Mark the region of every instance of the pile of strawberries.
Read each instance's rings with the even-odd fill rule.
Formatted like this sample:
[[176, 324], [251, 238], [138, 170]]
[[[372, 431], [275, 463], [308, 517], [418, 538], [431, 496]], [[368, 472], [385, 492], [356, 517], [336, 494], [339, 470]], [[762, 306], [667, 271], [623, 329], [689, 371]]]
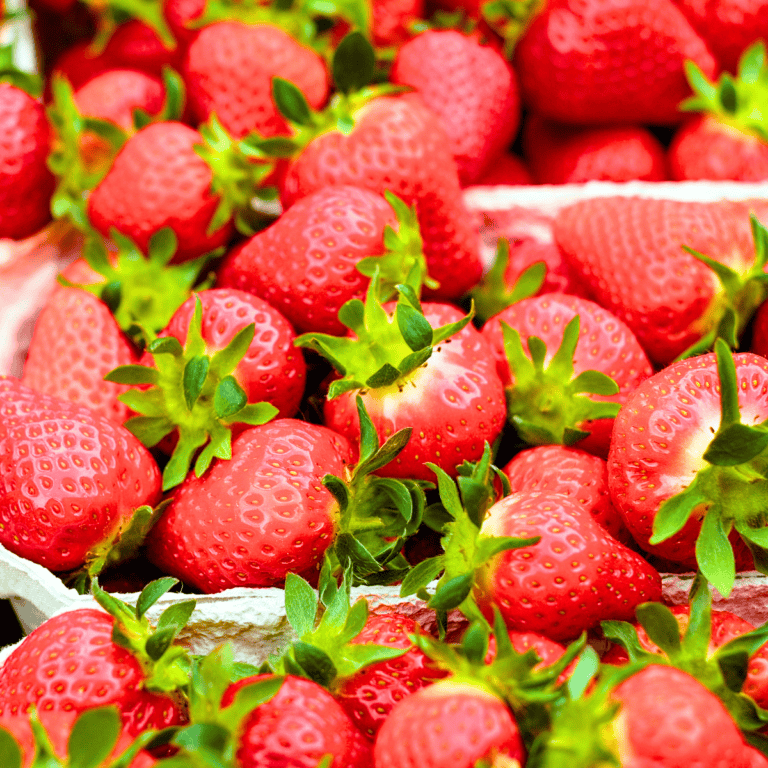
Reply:
[[[18, 72], [6, 50], [0, 94], [0, 237], [22, 240], [54, 220], [81, 233], [82, 257], [67, 267], [37, 320], [21, 379], [0, 376], [0, 545], [50, 570], [100, 605], [50, 618], [7, 654], [0, 670], [0, 767], [5, 768], [599, 768], [767, 768], [768, 764], [768, 629], [712, 607], [712, 589], [727, 597], [740, 571], [768, 570], [768, 198], [704, 203], [615, 196], [568, 204], [551, 218], [522, 209], [505, 212], [495, 263], [484, 270], [478, 220], [466, 207], [462, 188], [476, 184], [645, 179], [768, 180], [768, 4], [762, 0], [495, 0], [426, 7], [418, 0], [256, 2], [39, 0], [40, 41], [55, 23], [86, 36], [54, 60], [44, 46], [45, 79]], [[207, 657], [193, 656], [176, 640], [196, 602], [175, 602], [151, 624], [147, 612], [169, 589], [215, 594], [233, 587], [281, 587], [295, 640], [256, 668], [236, 658], [226, 642]], [[357, 586], [398, 585], [403, 600], [422, 601], [435, 617], [429, 626], [349, 596]], [[688, 604], [671, 609], [662, 603], [660, 571], [695, 572]], [[115, 599], [114, 592], [140, 592], [134, 606]]]

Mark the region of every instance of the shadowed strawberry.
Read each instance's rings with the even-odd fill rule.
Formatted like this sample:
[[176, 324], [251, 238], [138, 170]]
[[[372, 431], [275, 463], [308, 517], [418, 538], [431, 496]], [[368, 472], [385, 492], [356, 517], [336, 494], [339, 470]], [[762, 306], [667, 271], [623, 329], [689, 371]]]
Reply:
[[722, 338], [716, 341], [716, 353], [680, 361], [642, 383], [630, 396], [616, 420], [608, 463], [611, 498], [640, 547], [675, 562], [697, 565], [707, 579], [726, 597], [731, 591], [737, 570], [768, 569], [768, 544], [765, 449], [768, 444], [768, 413], [763, 392], [768, 384], [768, 360], [749, 353], [732, 356]]
[[[421, 304], [412, 284], [397, 285], [399, 296], [397, 304], [382, 305], [378, 297], [380, 280], [377, 267], [364, 302], [354, 298], [340, 309], [340, 319], [350, 330], [346, 337], [337, 337], [321, 334], [303, 334], [296, 343], [316, 350], [333, 364], [340, 376], [331, 383], [324, 409], [325, 423], [355, 442], [360, 432], [353, 393], [359, 392], [380, 437], [385, 437], [406, 426], [413, 429], [410, 441], [401, 454], [381, 473], [388, 476], [430, 480], [432, 475], [423, 462], [432, 461], [454, 475], [460, 460], [477, 460], [481, 455], [484, 441], [494, 441], [501, 431], [504, 413], [501, 384], [487, 345], [480, 334], [469, 323], [472, 313], [464, 316], [453, 306], [435, 303]], [[412, 271], [410, 283], [420, 286], [418, 268]]]
[[768, 118], [763, 114], [762, 106], [768, 97], [768, 66], [766, 62], [765, 42], [760, 41], [745, 51], [739, 62], [738, 77], [723, 73], [715, 84], [692, 62], [686, 62], [686, 73], [695, 95], [681, 103], [681, 110], [702, 114], [684, 124], [675, 135], [669, 149], [670, 166], [673, 178], [677, 180], [710, 179], [715, 180], [760, 181], [768, 179]]
[[[109, 728], [114, 735], [111, 745], [105, 731], [102, 743], [105, 759], [119, 739], [124, 746], [139, 737], [147, 747], [147, 737], [140, 737], [144, 731], [182, 724], [186, 719], [182, 692], [189, 682], [190, 661], [187, 650], [173, 641], [196, 607], [194, 599], [174, 604], [164, 611], [153, 629], [145, 612], [176, 583], [175, 579], [166, 578], [151, 583], [142, 591], [135, 608], [115, 599], [94, 585], [92, 593], [102, 608], [76, 609], [49, 619], [31, 633], [10, 654], [0, 669], [0, 726], [7, 728], [28, 749], [34, 737], [48, 734], [52, 750], [59, 756], [65, 755], [68, 740], [71, 747], [78, 719], [97, 707], [115, 706], [120, 717]], [[30, 723], [27, 713], [34, 708], [38, 719]], [[29, 752], [25, 757], [25, 765], [32, 763]]]
[[545, 294], [523, 300], [505, 309], [486, 323], [481, 331], [493, 350], [499, 373], [506, 386], [508, 417], [523, 440], [531, 444], [575, 444], [600, 455], [607, 455], [613, 421], [621, 404], [635, 387], [653, 371], [642, 348], [628, 327], [613, 314], [587, 299], [561, 294]]

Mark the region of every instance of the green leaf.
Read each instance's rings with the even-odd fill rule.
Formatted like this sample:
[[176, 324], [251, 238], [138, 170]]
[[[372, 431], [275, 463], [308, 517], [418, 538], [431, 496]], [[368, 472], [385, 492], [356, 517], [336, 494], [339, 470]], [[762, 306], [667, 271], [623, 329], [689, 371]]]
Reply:
[[214, 395], [214, 409], [218, 418], [223, 419], [233, 416], [243, 409], [247, 403], [247, 395], [243, 389], [232, 375], [228, 375], [220, 381], [216, 388]]
[[479, 539], [476, 552], [474, 565], [478, 567], [489, 560], [498, 553], [526, 547], [538, 544], [542, 537], [538, 536], [525, 539], [514, 537], [488, 537], [484, 536]]
[[199, 355], [190, 359], [186, 365], [183, 372], [183, 391], [187, 409], [191, 411], [202, 392], [203, 387], [208, 374], [210, 363], [210, 358], [205, 355]]
[[136, 617], [140, 619], [152, 605], [156, 603], [158, 599], [168, 592], [174, 586], [179, 583], [179, 580], [172, 577], [164, 577], [153, 581], [146, 585], [139, 596], [136, 606]]
[[338, 638], [340, 644], [346, 643], [357, 637], [364, 628], [368, 618], [369, 610], [367, 600], [363, 598], [359, 598], [351, 607], [347, 615], [344, 626]]
[[161, 615], [158, 620], [157, 626], [157, 630], [174, 630], [173, 638], [182, 629], [186, 626], [196, 606], [196, 600], [192, 599], [171, 604]]
[[470, 571], [456, 576], [439, 586], [436, 592], [428, 602], [428, 606], [437, 611], [448, 611], [458, 607], [470, 594], [474, 580], [474, 572]]
[[104, 377], [105, 381], [132, 386], [157, 384], [159, 377], [159, 372], [157, 369], [141, 365], [126, 365], [118, 367], [107, 373]]
[[406, 597], [410, 595], [415, 594], [421, 589], [436, 579], [443, 571], [445, 567], [445, 559], [443, 555], [439, 555], [422, 561], [412, 568], [402, 581], [400, 592], [400, 597]]
[[291, 626], [299, 638], [304, 637], [313, 630], [317, 613], [318, 603], [317, 595], [310, 585], [301, 577], [290, 572], [285, 579], [285, 605], [286, 615]]
[[183, 356], [184, 350], [179, 340], [172, 336], [158, 338], [149, 343], [147, 347], [147, 351], [154, 355], [161, 354], [170, 354], [177, 357]]
[[292, 646], [293, 657], [309, 678], [324, 687], [328, 687], [337, 676], [337, 670], [330, 656], [318, 647], [299, 641]]
[[398, 303], [396, 311], [396, 319], [403, 338], [408, 346], [413, 351], [419, 351], [431, 345], [433, 336], [433, 330], [423, 313], [406, 304]]
[[732, 548], [720, 514], [717, 508], [713, 506], [704, 517], [699, 535], [695, 547], [697, 563], [702, 573], [706, 578], [720, 593], [724, 597], [729, 596], [735, 581], [735, 560]]
[[720, 429], [710, 443], [703, 455], [704, 459], [713, 465], [722, 466], [736, 466], [747, 462], [759, 455], [768, 447], [768, 430], [760, 426], [754, 427], [737, 422]]
[[426, 466], [437, 476], [439, 493], [442, 503], [447, 511], [452, 515], [454, 519], [458, 519], [462, 514], [464, 510], [456, 484], [444, 470], [432, 462], [426, 462]]
[[360, 434], [360, 463], [365, 462], [375, 455], [379, 449], [380, 443], [377, 432], [370, 418], [361, 396], [358, 394], [356, 397], [356, 407], [358, 415]]
[[132, 417], [126, 421], [124, 426], [145, 446], [150, 448], [158, 444], [161, 440], [174, 431], [176, 427], [171, 421], [164, 417], [144, 416]]
[[694, 510], [700, 505], [707, 503], [708, 499], [701, 489], [701, 481], [702, 471], [700, 471], [688, 487], [681, 492], [662, 503], [653, 522], [653, 534], [650, 539], [650, 543], [655, 545], [673, 536], [681, 530], [687, 522]]
[[580, 656], [572, 673], [567, 680], [566, 685], [569, 695], [572, 700], [578, 699], [584, 694], [600, 668], [600, 659], [596, 652], [591, 646], [587, 646]]
[[211, 367], [214, 372], [222, 377], [226, 374], [234, 371], [237, 365], [246, 355], [255, 335], [255, 323], [251, 323], [237, 332], [225, 348], [215, 353], [211, 360]]
[[619, 393], [619, 385], [609, 376], [596, 370], [587, 370], [578, 375], [571, 381], [570, 390], [575, 393], [587, 393], [607, 396]]
[[738, 398], [738, 385], [734, 359], [728, 346], [723, 340], [718, 338], [715, 342], [715, 348], [720, 386], [721, 417], [720, 430], [726, 427], [740, 422], [740, 414]]
[[22, 768], [22, 759], [20, 747], [9, 731], [0, 725], [0, 764], [6, 768]]
[[85, 711], [76, 720], [69, 737], [67, 747], [69, 762], [68, 768], [97, 768], [112, 753], [121, 731], [121, 723], [117, 708], [109, 706]]
[[476, 621], [471, 624], [465, 633], [462, 639], [462, 652], [469, 661], [480, 665], [484, 664], [489, 645], [489, 636], [487, 628], [480, 622]]
[[340, 92], [347, 94], [360, 90], [372, 81], [375, 67], [375, 54], [372, 46], [362, 33], [355, 31], [346, 35], [339, 44], [334, 54], [332, 62], [332, 69], [333, 81]]
[[700, 68], [692, 60], [686, 60], [684, 64], [685, 73], [692, 90], [709, 101], [713, 101], [717, 98], [718, 92], [716, 86], [708, 80]]
[[766, 62], [766, 54], [765, 43], [760, 40], [746, 49], [742, 54], [739, 60], [738, 71], [738, 77], [743, 83], [750, 84], [757, 84]]
[[251, 425], [261, 425], [267, 423], [278, 415], [279, 411], [275, 406], [267, 402], [254, 403], [247, 404], [235, 414], [235, 421], [239, 423], [243, 423]]
[[645, 629], [650, 639], [671, 659], [681, 651], [680, 626], [669, 608], [659, 603], [648, 603], [636, 607], [636, 618]]
[[281, 115], [288, 120], [301, 126], [309, 126], [313, 124], [313, 120], [311, 110], [303, 93], [297, 86], [287, 80], [277, 77], [272, 77], [272, 93], [274, 101]]

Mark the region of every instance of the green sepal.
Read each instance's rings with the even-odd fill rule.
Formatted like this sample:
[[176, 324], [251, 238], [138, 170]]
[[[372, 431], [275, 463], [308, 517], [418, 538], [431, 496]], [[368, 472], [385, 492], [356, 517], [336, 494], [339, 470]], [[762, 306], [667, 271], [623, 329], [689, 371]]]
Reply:
[[341, 40], [334, 53], [332, 64], [332, 77], [338, 91], [344, 94], [360, 90], [372, 81], [375, 68], [375, 53], [371, 44], [361, 32], [354, 31], [349, 33]]
[[120, 22], [127, 18], [133, 18], [141, 21], [155, 32], [166, 49], [170, 51], [176, 49], [177, 43], [166, 21], [162, 5], [153, 0], [107, 0], [106, 4], [103, 0], [83, 0], [98, 12], [100, 45], [104, 45]]
[[22, 768], [22, 759], [21, 750], [16, 740], [9, 731], [0, 725], [0, 764], [9, 768]]
[[[43, 90], [43, 78], [38, 74], [21, 70], [15, 63], [15, 43], [0, 45], [0, 81], [9, 83], [25, 92], [36, 99], [42, 96]], [[14, 19], [10, 13], [5, 13], [1, 21], [8, 22]]]
[[506, 390], [509, 420], [515, 427], [521, 438], [530, 445], [559, 444], [572, 445], [590, 433], [581, 426], [590, 421], [615, 417], [621, 407], [618, 403], [594, 400], [589, 395], [601, 396], [617, 394], [619, 388], [611, 378], [598, 371], [589, 370], [574, 376], [573, 358], [579, 338], [580, 317], [576, 315], [565, 327], [561, 344], [545, 367], [547, 349], [542, 340], [534, 336], [527, 338], [528, 354], [526, 354], [519, 332], [501, 320], [504, 346], [513, 382]]
[[312, 110], [301, 90], [294, 83], [279, 77], [272, 77], [272, 97], [279, 112], [287, 121], [302, 126], [313, 126]]

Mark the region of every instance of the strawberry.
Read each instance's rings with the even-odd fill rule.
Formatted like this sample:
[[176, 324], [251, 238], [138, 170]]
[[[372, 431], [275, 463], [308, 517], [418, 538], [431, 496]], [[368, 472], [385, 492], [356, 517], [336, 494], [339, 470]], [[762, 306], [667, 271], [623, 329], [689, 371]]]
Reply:
[[297, 344], [314, 349], [331, 361], [343, 377], [331, 383], [324, 409], [325, 424], [355, 442], [360, 434], [359, 419], [355, 409], [355, 392], [359, 392], [379, 436], [386, 437], [405, 427], [413, 427], [411, 439], [393, 463], [380, 472], [385, 476], [429, 480], [432, 472], [423, 464], [431, 460], [454, 477], [461, 461], [480, 459], [484, 441], [493, 441], [501, 431], [504, 412], [503, 390], [487, 344], [457, 308], [446, 304], [433, 303], [422, 306], [410, 284], [397, 286], [400, 296], [396, 305], [383, 306], [377, 297], [379, 280], [376, 274], [371, 281], [365, 303], [353, 299], [341, 309], [341, 319], [350, 329], [348, 336], [339, 338], [322, 334], [306, 334], [297, 338]]
[[420, 95], [426, 106], [440, 117], [458, 166], [460, 183], [464, 186], [477, 181], [511, 143], [517, 131], [520, 117], [520, 102], [515, 73], [499, 52], [492, 47], [481, 45], [478, 40], [454, 30], [430, 30], [419, 35], [402, 46], [397, 53], [390, 78], [393, 83], [410, 86]]
[[33, 234], [50, 220], [49, 202], [54, 186], [54, 180], [46, 165], [51, 139], [50, 130], [42, 105], [26, 92], [7, 82], [0, 82], [0, 121], [4, 138], [0, 155], [0, 238], [23, 239]]
[[768, 39], [768, 4], [763, 0], [674, 0], [709, 47], [723, 70], [733, 73], [737, 72], [738, 62], [744, 51], [753, 43], [761, 38]]
[[[201, 29], [187, 49], [182, 72], [186, 84], [191, 111], [198, 122], [206, 121], [214, 112], [228, 133], [238, 140], [254, 130], [267, 137], [288, 133], [288, 127], [276, 109], [271, 94], [271, 79], [276, 76], [292, 81], [302, 92], [312, 108], [320, 108], [327, 98], [329, 85], [326, 67], [317, 53], [297, 42], [281, 29], [273, 24], [247, 24], [233, 20], [211, 24]], [[253, 56], [253, 51], [260, 51], [258, 56]]]
[[538, 543], [493, 555], [476, 575], [475, 597], [481, 609], [489, 615], [496, 606], [508, 627], [518, 630], [539, 632], [555, 640], [570, 639], [607, 618], [630, 620], [638, 603], [661, 598], [661, 581], [659, 575], [646, 561], [610, 536], [577, 501], [557, 493], [527, 491], [510, 495], [490, 507], [481, 527], [481, 535], [526, 538], [540, 536]]
[[679, 121], [678, 103], [689, 93], [683, 70], [684, 60], [691, 59], [709, 76], [714, 75], [716, 63], [705, 43], [672, 0], [550, 0], [533, 20], [515, 49], [515, 61], [524, 101], [532, 111], [564, 123], [599, 125], [611, 123], [675, 123]]
[[746, 768], [757, 764], [754, 749], [748, 746], [738, 728], [716, 696], [687, 673], [670, 667], [652, 665], [619, 674], [613, 673], [602, 675], [592, 693], [569, 701], [555, 713], [552, 732], [543, 737], [538, 763], [544, 768], [587, 768], [602, 764], [633, 768], [652, 765], [656, 768]]
[[[0, 669], [0, 726], [7, 728], [24, 744], [30, 738], [28, 713], [34, 707], [40, 724], [48, 733], [55, 753], [65, 755], [68, 737], [79, 715], [94, 708], [109, 705], [118, 708], [120, 737], [132, 740], [148, 729], [159, 729], [185, 722], [185, 716], [180, 691], [188, 682], [190, 661], [186, 651], [173, 640], [194, 609], [195, 600], [177, 604], [167, 610], [165, 630], [153, 630], [143, 613], [176, 582], [166, 579], [151, 586], [141, 594], [135, 610], [95, 587], [94, 593], [102, 608], [79, 608], [62, 613], [46, 621], [31, 633], [9, 655]], [[167, 623], [173, 615], [172, 627]]]
[[623, 182], [633, 180], [662, 181], [667, 179], [665, 151], [658, 139], [648, 130], [639, 126], [575, 127], [550, 122], [536, 115], [528, 116], [523, 132], [524, 150], [528, 166], [537, 183], [548, 184], [582, 183], [592, 180]]
[[404, 654], [394, 659], [379, 661], [370, 665], [341, 681], [334, 693], [335, 698], [340, 702], [352, 721], [372, 741], [394, 706], [403, 699], [446, 675], [445, 671], [438, 669], [423, 652], [412, 644], [409, 636], [423, 633], [421, 626], [413, 619], [395, 612], [385, 612], [370, 615], [362, 631], [351, 641], [356, 644], [375, 644], [398, 649], [408, 649]]
[[588, 300], [563, 294], [546, 294], [523, 300], [508, 307], [485, 324], [482, 333], [493, 351], [499, 374], [507, 387], [508, 416], [524, 440], [533, 444], [550, 443], [578, 444], [598, 454], [607, 454], [613, 417], [618, 411], [617, 403], [622, 403], [635, 387], [653, 372], [647, 357], [629, 328], [610, 312]]
[[598, 523], [615, 538], [626, 545], [632, 541], [622, 518], [613, 507], [610, 498], [606, 462], [601, 458], [575, 448], [556, 445], [537, 447], [522, 451], [502, 469], [510, 480], [510, 492], [515, 493], [525, 491], [555, 492], [571, 497], [588, 510]]
[[136, 524], [143, 524], [144, 512], [160, 500], [160, 473], [150, 454], [126, 429], [84, 407], [33, 391], [12, 378], [3, 376], [0, 380], [0, 476], [3, 482], [0, 497], [0, 542], [11, 551], [56, 571], [71, 571], [94, 559], [97, 565], [110, 555], [104, 553], [122, 535], [131, 544], [127, 529], [134, 515]]
[[376, 47], [393, 46], [399, 46], [406, 42], [412, 35], [412, 24], [422, 18], [425, 12], [425, 0], [373, 0], [371, 25], [372, 29], [372, 41]]
[[375, 768], [412, 768], [419, 765], [425, 768], [470, 768], [484, 761], [492, 765], [523, 765], [525, 752], [519, 730], [514, 718], [504, 702], [483, 686], [454, 677], [431, 685], [401, 700], [393, 709], [379, 731], [374, 748]]
[[278, 108], [298, 127], [294, 140], [293, 155], [281, 186], [281, 200], [287, 209], [300, 198], [329, 185], [351, 184], [382, 194], [389, 191], [416, 208], [429, 274], [442, 286], [431, 295], [443, 299], [455, 299], [461, 296], [481, 278], [481, 269], [477, 228], [463, 201], [455, 163], [446, 137], [436, 117], [415, 94], [375, 96], [376, 92], [361, 88], [373, 75], [374, 55], [369, 45], [359, 33], [351, 33], [342, 42], [335, 53], [333, 69], [335, 83], [340, 92], [325, 112], [313, 116], [298, 89], [277, 80], [275, 94]]
[[764, 457], [763, 423], [768, 417], [763, 392], [768, 385], [768, 361], [748, 352], [731, 357], [723, 340], [717, 340], [717, 352], [680, 361], [649, 378], [632, 393], [616, 419], [608, 462], [610, 497], [639, 545], [644, 549], [676, 562], [697, 565], [723, 596], [729, 594], [735, 577], [734, 569], [750, 569], [752, 559], [746, 547], [753, 550], [755, 566], [762, 569], [766, 507], [762, 499]]
[[710, 82], [692, 62], [687, 63], [686, 71], [695, 95], [681, 104], [681, 110], [703, 113], [683, 125], [675, 135], [669, 149], [670, 168], [674, 179], [720, 179], [742, 181], [760, 181], [768, 179], [768, 126], [761, 112], [761, 105], [768, 94], [768, 66], [765, 61], [765, 43], [761, 41], [745, 51], [739, 62], [738, 77], [723, 74], [717, 83]]
[[[595, 301], [625, 322], [653, 361], [661, 366], [669, 363], [688, 348], [706, 350], [717, 334], [734, 336], [733, 325], [739, 332], [762, 301], [763, 292], [759, 286], [767, 253], [758, 222], [754, 221], [751, 243], [747, 215], [755, 204], [721, 201], [710, 203], [617, 197], [586, 200], [562, 208], [555, 221], [555, 236], [568, 261]], [[641, 268], [644, 280], [636, 280]], [[718, 273], [724, 285], [718, 285]], [[683, 250], [694, 249], [695, 254]]]
[[533, 177], [523, 159], [508, 152], [498, 157], [495, 163], [478, 179], [474, 183], [480, 186], [517, 186], [534, 184]]
[[351, 449], [344, 438], [323, 427], [288, 419], [279, 420], [246, 430], [232, 441], [232, 459], [226, 462], [218, 462], [200, 477], [189, 476], [178, 488], [171, 503], [157, 524], [148, 548], [150, 560], [167, 572], [177, 575], [186, 583], [209, 593], [240, 586], [270, 586], [282, 583], [289, 572], [300, 573], [318, 564], [335, 537], [337, 514], [333, 497], [320, 483], [325, 474], [342, 475]]
[[131, 19], [121, 24], [113, 31], [102, 53], [116, 67], [138, 69], [159, 77], [166, 66], [179, 70], [181, 61], [181, 51], [179, 47], [170, 47], [171, 40], [161, 35], [151, 26], [138, 19]]
[[101, 52], [98, 52], [91, 41], [80, 41], [67, 48], [56, 60], [53, 65], [51, 76], [46, 84], [46, 100], [50, 93], [50, 81], [58, 75], [67, 80], [75, 90], [80, 87], [99, 74], [114, 68], [116, 64]]
[[382, 196], [364, 189], [348, 186], [330, 186], [313, 193], [295, 203], [271, 226], [256, 235], [229, 254], [218, 272], [217, 285], [241, 289], [259, 296], [278, 308], [300, 332], [344, 333], [344, 327], [338, 318], [339, 309], [348, 299], [363, 298], [368, 280], [355, 266], [364, 258], [383, 255], [385, 251], [385, 233], [396, 221], [393, 210]]

